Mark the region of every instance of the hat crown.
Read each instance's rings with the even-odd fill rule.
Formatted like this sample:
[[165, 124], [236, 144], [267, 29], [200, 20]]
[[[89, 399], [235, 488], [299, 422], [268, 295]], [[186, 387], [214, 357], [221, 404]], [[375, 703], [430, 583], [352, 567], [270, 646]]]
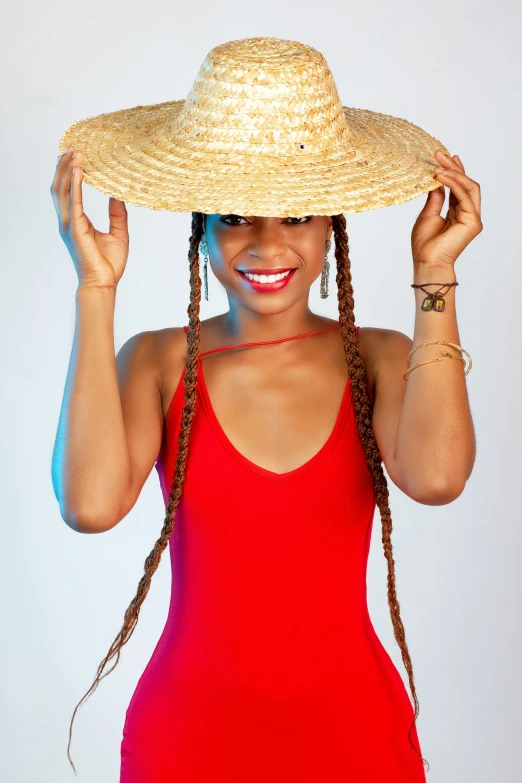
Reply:
[[354, 129], [350, 127], [331, 72], [323, 55], [313, 48], [298, 42], [268, 37], [258, 37], [228, 42], [217, 46], [209, 52], [201, 67], [172, 130], [175, 140], [182, 143], [184, 137], [191, 148], [236, 155], [291, 156], [325, 155], [327, 150], [330, 157], [335, 157], [336, 147], [339, 154], [347, 155], [347, 147], [352, 150], [354, 159], [362, 142]]

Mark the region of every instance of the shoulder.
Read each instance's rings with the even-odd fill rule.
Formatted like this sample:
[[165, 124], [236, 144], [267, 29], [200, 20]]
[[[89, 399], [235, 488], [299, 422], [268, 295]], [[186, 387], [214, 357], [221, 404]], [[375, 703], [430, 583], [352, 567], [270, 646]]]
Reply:
[[153, 369], [157, 355], [157, 347], [158, 343], [157, 332], [151, 331], [145, 331], [136, 334], [127, 339], [121, 346], [117, 352], [117, 362], [120, 367], [128, 367], [132, 366], [143, 370], [147, 367]]
[[170, 327], [164, 329], [144, 331], [136, 334], [129, 338], [121, 347], [118, 352], [123, 354], [130, 355], [132, 354], [135, 359], [140, 359], [144, 362], [153, 364], [171, 354], [177, 354], [184, 351], [186, 347], [186, 334], [183, 327]]
[[162, 388], [165, 372], [181, 375], [186, 359], [186, 334], [183, 327], [171, 327], [162, 329], [145, 331], [136, 334], [126, 340], [117, 353], [117, 365], [121, 373], [126, 375], [131, 370], [135, 373], [146, 373], [153, 378], [160, 390]]
[[155, 336], [154, 340], [155, 344], [154, 348], [155, 360], [157, 371], [161, 377], [161, 385], [167, 372], [175, 378], [181, 376], [186, 363], [187, 345], [187, 335], [183, 327], [179, 327], [170, 327], [158, 330], [154, 332]]
[[397, 330], [372, 327], [365, 327], [361, 326], [359, 332], [360, 350], [365, 351], [372, 360], [377, 360], [381, 357], [386, 355], [390, 352], [394, 353], [398, 352], [400, 353], [407, 349], [407, 353], [411, 348], [413, 342], [411, 338], [402, 332]]
[[[134, 345], [135, 349], [148, 356], [151, 365], [155, 366], [161, 376], [168, 370], [169, 374], [176, 375], [181, 375], [187, 361], [187, 334], [183, 326], [171, 327], [139, 333], [127, 342]], [[200, 320], [200, 351], [204, 351], [204, 343], [213, 339], [218, 331], [218, 324], [217, 317]]]
[[405, 372], [407, 357], [414, 343], [410, 337], [398, 330], [370, 327], [360, 327], [359, 334], [359, 346], [360, 352], [374, 384], [380, 371], [382, 372], [385, 367], [403, 367]]

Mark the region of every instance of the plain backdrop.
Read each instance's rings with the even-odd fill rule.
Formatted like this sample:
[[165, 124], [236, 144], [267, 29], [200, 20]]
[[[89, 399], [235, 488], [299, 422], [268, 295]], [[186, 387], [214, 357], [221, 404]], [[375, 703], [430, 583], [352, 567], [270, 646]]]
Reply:
[[[1, 440], [2, 566], [0, 778], [11, 783], [64, 783], [75, 779], [66, 755], [70, 719], [121, 625], [165, 516], [157, 473], [153, 470], [132, 512], [104, 536], [75, 534], [62, 520], [51, 482], [51, 458], [73, 338], [77, 276], [58, 227], [50, 191], [61, 134], [75, 120], [105, 112], [186, 97], [207, 52], [220, 43], [245, 37], [272, 36], [305, 42], [323, 53], [331, 69], [343, 104], [405, 118], [428, 131], [462, 159], [468, 175], [481, 184], [483, 231], [457, 260], [457, 312], [461, 343], [474, 360], [467, 384], [477, 438], [476, 465], [461, 497], [445, 506], [418, 505], [390, 482], [397, 587], [420, 703], [418, 729], [430, 783], [511, 783], [519, 779], [522, 693], [521, 604], [521, 317], [521, 10], [516, 1], [421, 3], [417, 0], [354, 3], [349, 0], [246, 3], [91, 2], [86, 4], [32, 2], [8, 5], [3, 14], [2, 76], [1, 301], [2, 436]], [[158, 212], [128, 204], [131, 245], [129, 262], [116, 296], [115, 349], [137, 332], [187, 324], [189, 213]], [[397, 329], [413, 337], [415, 315], [410, 238], [413, 225], [426, 200], [425, 195], [405, 204], [347, 216], [358, 325]], [[71, 751], [81, 782], [117, 783], [124, 713], [167, 617], [171, 575], [167, 551], [154, 578], [136, 629], [117, 666], [76, 714]], [[386, 568], [377, 509], [368, 568], [368, 603], [374, 626], [407, 685], [407, 677], [393, 632], [386, 595]], [[84, 208], [99, 230], [108, 230], [108, 197], [84, 184]], [[226, 293], [209, 269], [209, 302], [202, 300], [201, 319], [226, 311]], [[339, 317], [334, 273], [330, 275], [330, 298], [319, 299], [319, 279], [311, 290], [310, 306], [323, 316]]]

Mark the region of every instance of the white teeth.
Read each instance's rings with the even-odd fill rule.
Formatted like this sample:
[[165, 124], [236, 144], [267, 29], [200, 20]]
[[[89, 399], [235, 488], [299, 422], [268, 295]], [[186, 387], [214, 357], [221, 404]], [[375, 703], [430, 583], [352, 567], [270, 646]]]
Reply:
[[264, 275], [251, 274], [245, 271], [244, 274], [248, 279], [258, 282], [265, 283], [272, 283], [283, 279], [290, 274], [291, 270], [287, 270], [289, 271], [280, 274], [270, 275]]

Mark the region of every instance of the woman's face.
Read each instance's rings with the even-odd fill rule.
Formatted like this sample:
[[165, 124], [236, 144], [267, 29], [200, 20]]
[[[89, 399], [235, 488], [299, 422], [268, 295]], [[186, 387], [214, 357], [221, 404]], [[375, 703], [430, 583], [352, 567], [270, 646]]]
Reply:
[[[244, 216], [232, 214], [205, 215], [204, 236], [208, 244], [209, 263], [213, 272], [225, 288], [229, 297], [250, 310], [263, 313], [272, 313], [284, 310], [303, 297], [308, 297], [310, 287], [321, 273], [324, 264], [326, 240], [332, 237], [332, 218], [325, 216], [310, 216], [299, 218]], [[285, 278], [272, 283], [247, 279], [246, 272], [264, 275], [289, 272]]]

